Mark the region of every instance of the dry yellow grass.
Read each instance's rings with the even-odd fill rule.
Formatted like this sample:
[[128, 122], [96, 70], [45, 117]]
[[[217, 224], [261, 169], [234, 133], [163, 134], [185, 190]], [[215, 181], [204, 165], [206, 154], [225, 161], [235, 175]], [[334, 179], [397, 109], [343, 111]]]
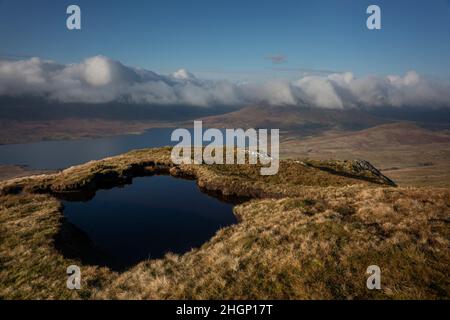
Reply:
[[4, 196], [0, 197], [0, 299], [68, 299], [89, 298], [102, 283], [113, 278], [108, 269], [89, 266], [83, 266], [83, 289], [77, 292], [71, 291], [66, 288], [66, 267], [80, 262], [64, 258], [54, 247], [54, 239], [60, 228], [62, 219], [60, 202], [52, 197], [45, 195], [22, 194]]
[[51, 171], [39, 170], [41, 171], [31, 170], [24, 166], [8, 165], [0, 165], [0, 181], [5, 180], [21, 177], [28, 176], [35, 174], [51, 173], [49, 172]]
[[[317, 167], [330, 167], [331, 163], [283, 161], [279, 176], [261, 177], [254, 166], [174, 166], [170, 161], [170, 148], [142, 150], [72, 168], [56, 174], [16, 179], [1, 183], [0, 235], [0, 298], [161, 299], [355, 299], [402, 299], [406, 298], [427, 299], [448, 299], [450, 294], [449, 270], [450, 254], [449, 250], [450, 190], [442, 188], [394, 188], [375, 181], [371, 173], [353, 172], [350, 163], [336, 162], [332, 173]], [[103, 185], [129, 182], [132, 176], [150, 174], [156, 172], [169, 172], [173, 175], [195, 178], [203, 188], [222, 192], [226, 195], [237, 195], [254, 198], [235, 207], [234, 212], [240, 219], [240, 223], [218, 231], [215, 236], [201, 247], [182, 255], [167, 254], [163, 259], [144, 261], [126, 272], [118, 274], [104, 268], [83, 265], [80, 261], [65, 258], [55, 249], [54, 240], [62, 224], [59, 202], [48, 193], [72, 193], [82, 189], [94, 191]], [[65, 286], [67, 266], [74, 263], [82, 267], [82, 291], [69, 291]], [[374, 263], [382, 269], [382, 290], [369, 291], [366, 287], [366, 268]]]
[[[435, 190], [430, 202], [430, 195], [418, 189], [393, 189], [379, 188], [369, 191], [360, 187], [307, 189], [302, 197], [274, 200], [256, 200], [236, 207], [236, 213], [242, 219], [241, 223], [221, 231], [203, 247], [181, 256], [167, 255], [165, 259], [145, 262], [118, 277], [108, 288], [98, 294], [97, 298], [182, 299], [326, 299], [377, 298], [392, 299], [415, 298], [448, 298], [450, 286], [449, 279], [449, 231], [448, 227], [449, 193], [445, 190]], [[382, 271], [382, 291], [371, 291], [366, 288], [366, 267], [374, 264], [379, 265]]]

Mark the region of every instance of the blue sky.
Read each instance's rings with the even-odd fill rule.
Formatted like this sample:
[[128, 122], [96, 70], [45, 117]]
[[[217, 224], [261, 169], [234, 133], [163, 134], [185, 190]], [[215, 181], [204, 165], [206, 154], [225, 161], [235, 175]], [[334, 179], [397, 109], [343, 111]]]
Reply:
[[[425, 1], [389, 0], [370, 0], [266, 1], [202, 0], [166, 1], [46, 0], [34, 1], [12, 0], [0, 0], [0, 56], [37, 56], [65, 63], [78, 62], [88, 57], [101, 54], [120, 61], [128, 65], [141, 67], [163, 73], [169, 73], [180, 68], [185, 68], [199, 76], [242, 80], [248, 77], [294, 76], [303, 69], [339, 71], [350, 71], [357, 75], [371, 75], [402, 74], [412, 69], [423, 75], [450, 79], [450, 0]], [[78, 4], [82, 11], [82, 31], [68, 31], [65, 26], [66, 8], [69, 4]], [[382, 30], [372, 32], [366, 28], [366, 7], [371, 4], [378, 4], [382, 10]], [[274, 64], [267, 56], [280, 55], [287, 57], [285, 62]]]

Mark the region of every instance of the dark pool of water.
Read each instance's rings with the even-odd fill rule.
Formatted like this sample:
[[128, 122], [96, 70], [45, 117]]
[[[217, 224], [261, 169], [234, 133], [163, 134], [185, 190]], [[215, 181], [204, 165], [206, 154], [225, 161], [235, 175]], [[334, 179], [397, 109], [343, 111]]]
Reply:
[[179, 179], [168, 176], [153, 176], [147, 177], [135, 178], [131, 185], [98, 191], [92, 200], [84, 202], [63, 201], [65, 207], [64, 214], [69, 222], [87, 235], [104, 258], [100, 262], [116, 270], [124, 270], [144, 260], [160, 258], [169, 252], [181, 254], [200, 246], [211, 238], [219, 229], [236, 223], [236, 218], [232, 211], [232, 204], [221, 201], [201, 192], [194, 181]]

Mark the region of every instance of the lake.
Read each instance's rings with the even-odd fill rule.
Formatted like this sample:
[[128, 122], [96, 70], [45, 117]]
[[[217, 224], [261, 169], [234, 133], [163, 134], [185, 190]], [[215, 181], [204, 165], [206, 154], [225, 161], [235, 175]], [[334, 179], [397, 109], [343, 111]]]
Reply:
[[94, 260], [115, 270], [124, 270], [144, 260], [161, 258], [168, 252], [181, 254], [200, 246], [207, 241], [221, 228], [228, 226], [237, 222], [232, 210], [234, 205], [219, 200], [200, 191], [194, 181], [180, 179], [169, 176], [136, 177], [131, 184], [107, 190], [99, 190], [93, 199], [86, 202], [63, 201], [64, 207], [64, 214], [68, 221], [86, 234], [94, 244], [97, 251], [103, 253]]
[[[92, 160], [97, 160], [112, 156], [121, 154], [135, 149], [139, 149], [155, 147], [173, 146], [179, 142], [171, 142], [171, 135], [175, 128], [155, 128], [147, 131], [142, 134], [130, 135], [121, 135], [101, 138], [69, 140], [44, 141], [31, 143], [4, 145], [0, 145], [0, 165], [19, 165], [27, 167], [34, 170], [54, 170], [63, 169], [75, 165], [85, 163]], [[247, 141], [243, 146], [236, 142], [239, 147], [246, 147]], [[188, 129], [191, 133], [193, 137], [193, 129]], [[210, 143], [204, 143], [205, 146]], [[221, 145], [215, 142], [213, 144]]]
[[54, 170], [61, 169], [93, 160], [98, 160], [103, 158], [120, 154], [135, 149], [174, 145], [178, 142], [170, 142], [172, 128], [155, 128], [138, 135], [123, 135], [91, 139], [48, 141], [20, 144], [0, 145], [0, 164], [17, 165], [25, 165], [31, 169], [40, 170]]

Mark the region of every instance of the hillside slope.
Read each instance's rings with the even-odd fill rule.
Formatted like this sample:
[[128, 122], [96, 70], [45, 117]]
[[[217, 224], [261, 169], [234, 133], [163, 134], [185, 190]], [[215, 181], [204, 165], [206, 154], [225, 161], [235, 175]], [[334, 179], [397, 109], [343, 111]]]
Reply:
[[[388, 180], [364, 163], [349, 161], [324, 162], [282, 161], [278, 176], [260, 177], [257, 167], [248, 165], [233, 166], [175, 165], [170, 161], [170, 148], [141, 150], [67, 169], [59, 173], [14, 179], [0, 183], [0, 280], [0, 298], [51, 299], [292, 299], [351, 299], [358, 298], [397, 299], [410, 298], [421, 299], [450, 298], [450, 250], [450, 190], [435, 188], [397, 188], [390, 186]], [[233, 209], [240, 222], [235, 225], [219, 230], [215, 236], [202, 246], [183, 255], [168, 254], [162, 259], [144, 261], [124, 273], [116, 273], [104, 267], [83, 264], [80, 259], [67, 257], [54, 245], [64, 228], [63, 209], [55, 194], [74, 196], [81, 191], [94, 193], [99, 189], [132, 182], [133, 176], [169, 173], [177, 177], [195, 179], [203, 190], [226, 196], [238, 196], [242, 201]], [[66, 290], [66, 266], [76, 264], [82, 267], [82, 291]], [[380, 266], [382, 273], [382, 290], [366, 290], [366, 268], [374, 264]]]
[[281, 152], [284, 157], [293, 158], [332, 159], [352, 159], [356, 158], [365, 159], [371, 162], [383, 172], [401, 185], [410, 186], [433, 186], [450, 187], [450, 135], [443, 132], [427, 130], [413, 123], [393, 123], [353, 132], [333, 132], [314, 137], [310, 137], [302, 139], [286, 139], [281, 146]]
[[277, 128], [286, 131], [292, 131], [301, 134], [310, 134], [332, 129], [338, 129], [353, 130], [366, 128], [381, 124], [391, 122], [380, 117], [374, 116], [359, 110], [348, 110], [326, 109], [299, 107], [288, 107], [251, 106], [229, 113], [201, 118], [205, 127], [248, 128]]

